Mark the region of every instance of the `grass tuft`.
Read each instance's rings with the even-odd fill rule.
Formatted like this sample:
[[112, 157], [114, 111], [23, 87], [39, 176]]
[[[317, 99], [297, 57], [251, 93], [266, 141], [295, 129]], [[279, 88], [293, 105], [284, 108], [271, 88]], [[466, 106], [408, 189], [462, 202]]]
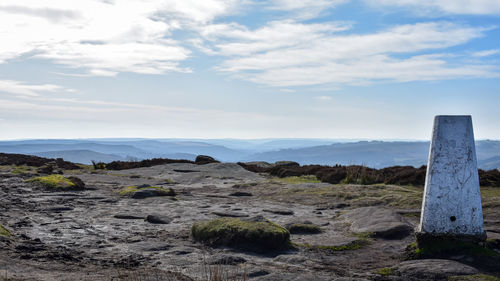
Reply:
[[171, 188], [168, 188], [153, 186], [146, 187], [128, 186], [119, 191], [119, 194], [123, 196], [129, 196], [140, 190], [149, 189], [155, 189], [158, 191], [158, 195], [161, 196], [174, 196], [176, 195], [175, 191]]
[[257, 251], [276, 250], [290, 247], [290, 232], [285, 228], [265, 219], [259, 220], [245, 220], [237, 218], [220, 218], [207, 221], [195, 223], [191, 229], [191, 234], [195, 240], [204, 242], [210, 245], [220, 245], [243, 248], [247, 248], [251, 250]]
[[395, 274], [395, 270], [392, 268], [386, 267], [384, 268], [380, 268], [377, 272], [377, 274], [385, 276], [393, 275]]
[[320, 226], [312, 224], [298, 223], [294, 224], [288, 225], [286, 227], [292, 235], [293, 234], [315, 234], [322, 233], [323, 231]]
[[500, 278], [495, 276], [483, 274], [473, 274], [475, 275], [456, 276], [452, 276], [448, 278], [448, 281], [500, 281]]
[[320, 183], [321, 181], [314, 175], [305, 175], [301, 176], [293, 176], [281, 178], [274, 178], [274, 180], [285, 183], [289, 184], [293, 184], [312, 183]]
[[25, 181], [26, 182], [38, 183], [47, 188], [56, 189], [69, 189], [76, 188], [77, 186], [74, 182], [67, 178], [61, 175], [55, 174], [53, 175], [52, 175], [37, 177], [32, 178]]
[[10, 237], [11, 236], [11, 232], [2, 225], [0, 223], [0, 236], [6, 237]]

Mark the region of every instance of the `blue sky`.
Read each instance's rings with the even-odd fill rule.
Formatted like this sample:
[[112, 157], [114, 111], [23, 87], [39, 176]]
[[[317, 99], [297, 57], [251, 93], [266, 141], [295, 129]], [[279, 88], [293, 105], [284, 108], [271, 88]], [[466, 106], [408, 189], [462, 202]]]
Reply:
[[500, 140], [500, 0], [268, 0], [146, 0], [86, 0], [78, 1], [56, 0], [1, 0], [0, 12], [0, 139], [49, 138], [141, 137], [152, 138], [272, 138], [429, 139], [434, 114], [472, 114], [477, 138]]

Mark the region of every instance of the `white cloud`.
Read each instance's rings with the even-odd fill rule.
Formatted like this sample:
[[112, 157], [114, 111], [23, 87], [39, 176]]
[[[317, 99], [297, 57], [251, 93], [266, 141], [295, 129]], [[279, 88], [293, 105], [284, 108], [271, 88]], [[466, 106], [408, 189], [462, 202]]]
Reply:
[[35, 0], [3, 0], [0, 4], [0, 35], [2, 39], [0, 46], [0, 63], [25, 55], [31, 57], [42, 58], [74, 68], [82, 68], [89, 74], [103, 76], [111, 76], [121, 72], [130, 72], [152, 74], [159, 74], [171, 71], [190, 72], [189, 68], [179, 65], [189, 57], [191, 52], [177, 41], [171, 38], [171, 33], [185, 25], [198, 25], [235, 10], [242, 1], [230, 0], [208, 0], [204, 1], [186, 0], [125, 0], [109, 1], [87, 0], [78, 1], [56, 0], [41, 1]]
[[329, 101], [333, 99], [329, 96], [316, 96], [315, 99], [322, 101]]
[[11, 80], [0, 80], [0, 92], [4, 92], [17, 95], [23, 97], [33, 97], [40, 96], [40, 92], [49, 92], [72, 91], [69, 89], [65, 89], [64, 87], [57, 85], [49, 84], [35, 85], [27, 84], [23, 82]]
[[472, 53], [472, 56], [477, 57], [485, 57], [495, 55], [500, 53], [500, 49], [493, 49], [491, 50], [485, 50]]
[[438, 12], [450, 14], [461, 14], [484, 15], [493, 15], [500, 14], [500, 1], [496, 0], [365, 0], [365, 2], [375, 5], [380, 5], [402, 7], [406, 7], [420, 13], [425, 13]]
[[322, 12], [326, 10], [337, 6], [344, 3], [348, 2], [350, 0], [273, 0], [271, 5], [271, 9], [278, 10], [288, 11], [293, 13], [300, 18], [306, 19], [316, 17]]
[[[441, 53], [443, 49], [462, 44], [483, 36], [486, 28], [472, 27], [446, 22], [433, 22], [401, 25], [371, 34], [337, 34], [350, 26], [337, 23], [315, 24], [306, 24], [289, 21], [271, 22], [265, 27], [254, 30], [219, 25], [205, 31], [204, 35], [215, 42], [212, 46], [213, 52], [228, 57], [218, 68], [239, 78], [267, 85], [284, 87], [291, 86], [325, 84], [361, 84], [380, 80], [399, 81], [409, 81], [450, 79], [462, 77], [498, 77], [498, 73], [490, 66], [482, 64], [474, 65], [461, 65], [460, 58], [453, 58], [457, 63], [450, 63], [447, 56]], [[213, 38], [232, 38], [225, 42]]]

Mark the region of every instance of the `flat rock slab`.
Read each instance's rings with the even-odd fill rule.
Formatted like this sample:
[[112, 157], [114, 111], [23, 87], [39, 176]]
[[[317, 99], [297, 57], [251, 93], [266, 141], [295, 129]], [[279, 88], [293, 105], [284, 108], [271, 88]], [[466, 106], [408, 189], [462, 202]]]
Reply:
[[464, 275], [476, 274], [480, 271], [472, 267], [455, 261], [450, 260], [438, 259], [426, 259], [424, 260], [417, 260], [405, 261], [399, 264], [396, 269], [401, 275], [406, 276], [424, 276], [428, 277], [437, 276]]
[[249, 217], [249, 215], [244, 213], [234, 212], [225, 212], [215, 211], [211, 213], [221, 217]]
[[280, 215], [294, 215], [294, 212], [292, 210], [280, 209], [265, 209], [262, 211], [267, 212]]
[[375, 236], [383, 238], [398, 238], [407, 236], [413, 231], [413, 227], [408, 224], [403, 218], [402, 216], [389, 209], [374, 207], [364, 207], [362, 208], [354, 209], [341, 216], [346, 220], [352, 222], [350, 230], [355, 233], [373, 233]]
[[144, 216], [140, 216], [131, 214], [115, 214], [113, 217], [117, 219], [144, 219]]

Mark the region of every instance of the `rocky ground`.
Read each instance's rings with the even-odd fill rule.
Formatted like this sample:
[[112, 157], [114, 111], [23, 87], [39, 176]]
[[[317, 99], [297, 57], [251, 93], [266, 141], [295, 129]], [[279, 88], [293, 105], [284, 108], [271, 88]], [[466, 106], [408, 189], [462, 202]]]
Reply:
[[[500, 265], [483, 267], [471, 257], [458, 256], [439, 259], [411, 260], [411, 244], [415, 241], [413, 231], [418, 222], [423, 187], [385, 185], [334, 185], [318, 182], [310, 177], [274, 178], [268, 175], [250, 172], [233, 163], [214, 163], [203, 165], [176, 163], [165, 165], [117, 171], [95, 170], [88, 167], [81, 170], [65, 170], [63, 176], [75, 176], [83, 180], [86, 186], [84, 190], [66, 191], [49, 190], [26, 180], [34, 176], [35, 169], [6, 166], [0, 168], [0, 224], [10, 231], [10, 237], [0, 236], [0, 280], [112, 280], [210, 280], [210, 275], [227, 275], [226, 280], [452, 280], [455, 276], [467, 276], [460, 280], [478, 280], [500, 276]], [[321, 232], [315, 234], [291, 233], [292, 248], [279, 251], [258, 251], [208, 246], [194, 240], [190, 232], [191, 226], [196, 222], [222, 217], [252, 218], [261, 215], [279, 225], [306, 224], [318, 226]], [[490, 245], [500, 245], [500, 188], [489, 187], [482, 189], [486, 228]], [[170, 196], [139, 198], [120, 195], [119, 191], [128, 186], [148, 186], [171, 187], [178, 194], [174, 197]]]

